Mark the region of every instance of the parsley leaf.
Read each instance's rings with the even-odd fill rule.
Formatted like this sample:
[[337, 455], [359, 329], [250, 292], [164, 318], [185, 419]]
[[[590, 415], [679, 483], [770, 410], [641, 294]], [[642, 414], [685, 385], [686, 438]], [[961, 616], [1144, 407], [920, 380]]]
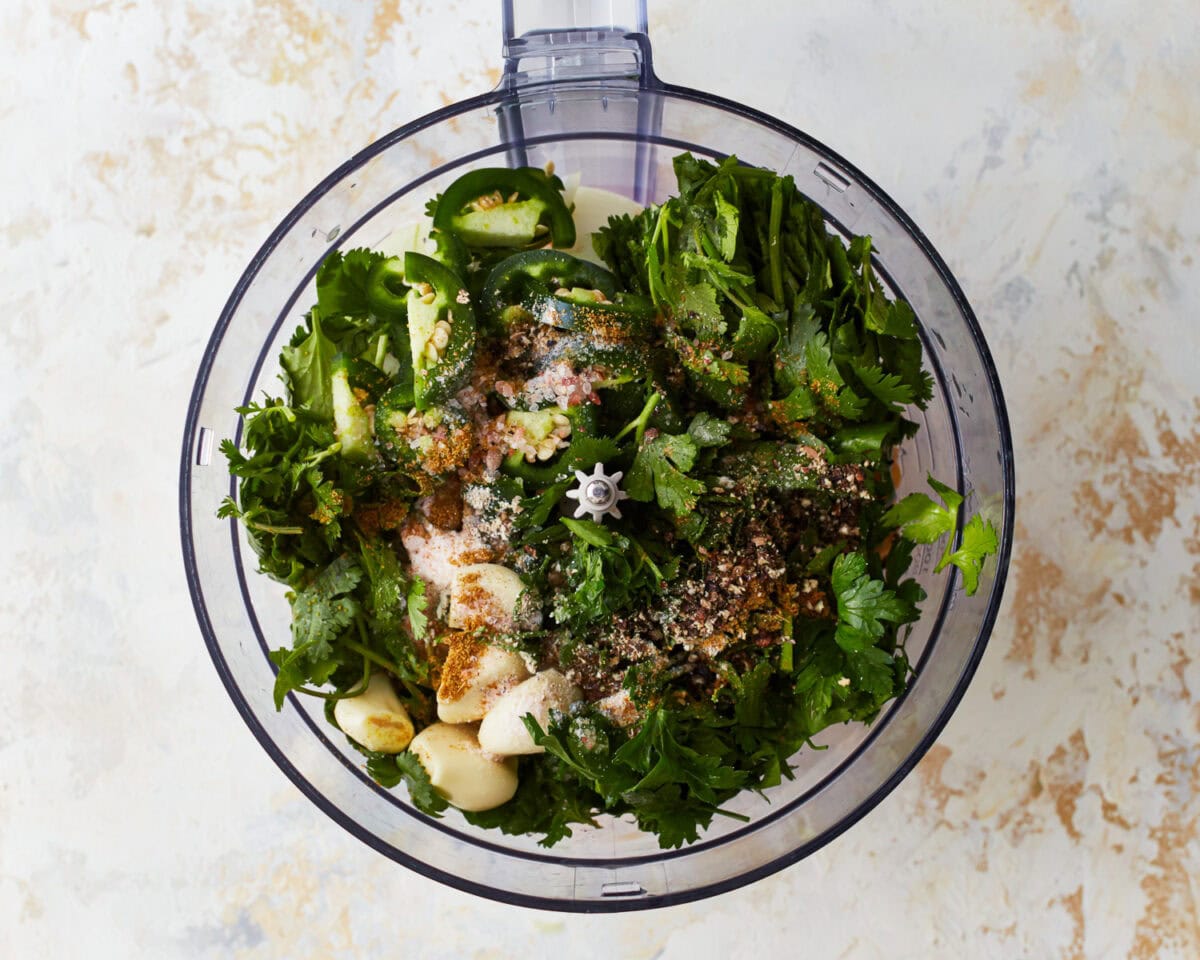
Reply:
[[698, 447], [719, 447], [728, 442], [732, 434], [733, 429], [732, 424], [703, 412], [696, 415], [688, 426], [687, 434]]
[[935, 572], [943, 568], [947, 563], [955, 565], [963, 574], [964, 588], [967, 595], [973, 595], [978, 589], [980, 571], [986, 557], [997, 552], [998, 546], [998, 535], [990, 520], [986, 521], [978, 514], [971, 517], [963, 530], [962, 544], [959, 549], [946, 555], [936, 568]]
[[640, 543], [592, 521], [563, 518], [562, 522], [572, 535], [571, 548], [564, 559], [555, 541], [548, 544], [567, 583], [567, 589], [556, 590], [551, 614], [557, 624], [581, 627], [612, 615], [659, 592], [664, 582], [675, 574], [676, 564], [672, 562], [658, 564]]
[[972, 516], [963, 529], [962, 543], [958, 550], [953, 550], [959, 510], [965, 497], [929, 475], [926, 479], [942, 501], [941, 506], [927, 495], [919, 493], [910, 494], [894, 505], [884, 514], [882, 521], [887, 527], [900, 527], [904, 537], [916, 543], [930, 544], [949, 534], [943, 554], [934, 569], [935, 574], [951, 564], [961, 569], [966, 595], [973, 595], [978, 589], [980, 571], [987, 556], [996, 553], [999, 545], [998, 536], [993, 524], [979, 515]]
[[679, 783], [687, 786], [691, 795], [710, 804], [718, 803], [718, 793], [736, 789], [746, 782], [746, 773], [722, 764], [719, 757], [703, 754], [677, 741], [673, 731], [674, 723], [669, 712], [659, 707], [649, 713], [637, 735], [615, 752], [613, 760], [646, 772], [633, 789], [637, 791], [652, 790], [669, 783]]
[[882, 581], [872, 579], [867, 572], [865, 556], [857, 553], [839, 555], [833, 566], [831, 576], [832, 587], [837, 601], [838, 624], [835, 635], [837, 644], [848, 652], [861, 652], [884, 636], [885, 631], [884, 622], [899, 623], [909, 622], [916, 618], [916, 611], [911, 604], [899, 597], [895, 591], [887, 589]]

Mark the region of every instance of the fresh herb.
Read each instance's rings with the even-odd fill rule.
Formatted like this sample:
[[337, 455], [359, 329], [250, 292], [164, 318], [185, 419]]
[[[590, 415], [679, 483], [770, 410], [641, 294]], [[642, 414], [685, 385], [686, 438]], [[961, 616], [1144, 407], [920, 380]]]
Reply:
[[409, 587], [406, 599], [409, 622], [414, 636], [418, 641], [424, 639], [428, 624], [426, 613], [427, 603], [425, 582], [419, 577], [414, 576]]
[[983, 562], [998, 549], [998, 535], [991, 521], [977, 515], [972, 516], [963, 528], [961, 544], [954, 550], [960, 507], [965, 497], [930, 476], [926, 479], [942, 501], [940, 505], [924, 493], [912, 493], [894, 505], [884, 516], [883, 521], [890, 526], [901, 528], [904, 537], [916, 543], [931, 544], [946, 536], [946, 546], [934, 570], [936, 574], [952, 563], [962, 572], [966, 595], [972, 595], [977, 591]]
[[705, 492], [706, 486], [702, 481], [685, 476], [695, 464], [699, 447], [691, 435], [661, 435], [644, 443], [638, 451], [626, 480], [626, 489], [632, 499], [643, 501], [656, 500], [660, 507], [679, 515], [691, 512], [695, 507], [699, 496]]

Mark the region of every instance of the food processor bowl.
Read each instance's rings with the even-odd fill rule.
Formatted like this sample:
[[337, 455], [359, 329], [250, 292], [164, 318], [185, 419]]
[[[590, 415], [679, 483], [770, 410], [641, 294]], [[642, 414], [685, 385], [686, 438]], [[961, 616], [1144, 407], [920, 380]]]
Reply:
[[[203, 354], [187, 414], [180, 478], [181, 533], [187, 577], [201, 630], [227, 692], [255, 736], [288, 777], [328, 815], [382, 854], [446, 884], [500, 901], [542, 908], [595, 912], [657, 907], [702, 898], [746, 884], [804, 858], [853, 825], [904, 779], [943, 728], [975, 672], [1000, 603], [1012, 543], [1014, 482], [1011, 441], [1000, 385], [979, 325], [945, 263], [905, 213], [853, 165], [792, 126], [736, 102], [661, 82], [653, 73], [644, 2], [505, 1], [503, 7], [505, 70], [496, 90], [437, 111], [389, 134], [338, 167], [290, 212], [254, 257], [232, 292]], [[935, 548], [918, 548], [911, 573], [929, 594], [906, 648], [915, 669], [909, 688], [871, 724], [831, 727], [816, 738], [827, 749], [802, 751], [794, 760], [794, 778], [761, 794], [746, 791], [726, 805], [749, 821], [719, 817], [693, 845], [667, 851], [630, 821], [603, 817], [547, 850], [532, 839], [473, 828], [452, 809], [439, 820], [416, 811], [402, 788], [382, 789], [366, 775], [361, 758], [324, 719], [321, 702], [291, 695], [277, 713], [268, 650], [288, 643], [290, 612], [282, 587], [255, 572], [256, 559], [236, 521], [215, 516], [221, 500], [237, 492], [217, 445], [223, 438], [241, 439], [242, 423], [234, 408], [281, 389], [277, 356], [315, 295], [314, 272], [329, 251], [382, 243], [397, 225], [419, 219], [426, 201], [471, 167], [553, 164], [560, 175], [646, 203], [662, 200], [675, 188], [671, 159], [684, 150], [715, 160], [735, 153], [741, 161], [793, 176], [800, 190], [821, 207], [832, 232], [871, 235], [874, 267], [888, 287], [914, 307], [935, 389], [926, 411], [910, 411], [921, 431], [900, 450], [901, 494], [924, 488], [928, 472], [970, 494], [962, 513], [983, 512], [1001, 533], [999, 554], [986, 564], [977, 593], [967, 597], [955, 569], [934, 575]]]

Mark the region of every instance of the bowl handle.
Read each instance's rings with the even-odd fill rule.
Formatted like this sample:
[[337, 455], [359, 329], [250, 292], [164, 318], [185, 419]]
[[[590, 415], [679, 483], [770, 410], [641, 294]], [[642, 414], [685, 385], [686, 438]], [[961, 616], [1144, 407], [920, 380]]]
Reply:
[[644, 89], [659, 85], [653, 71], [647, 28], [646, 0], [502, 0], [502, 18], [504, 69], [500, 85], [507, 89], [520, 89], [548, 83], [602, 81], [619, 83], [634, 81]]

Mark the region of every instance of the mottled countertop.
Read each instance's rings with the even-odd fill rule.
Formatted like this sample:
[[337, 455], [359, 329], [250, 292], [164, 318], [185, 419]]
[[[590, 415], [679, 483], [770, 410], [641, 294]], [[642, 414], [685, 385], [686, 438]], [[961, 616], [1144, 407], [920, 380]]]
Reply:
[[651, 32], [662, 77], [744, 101], [797, 125], [852, 159], [905, 208], [948, 260], [980, 317], [1002, 377], [1015, 436], [1019, 494], [1015, 558], [1002, 614], [970, 693], [918, 770], [853, 830], [802, 863], [729, 896], [645, 914], [587, 918], [503, 907], [430, 882], [373, 853], [314, 808], [263, 753], [230, 704], [205, 651], [182, 575], [176, 516], [178, 452], [188, 393], [209, 330], [243, 266], [284, 212], [345, 156], [404, 122], [497, 82], [499, 6], [488, 0], [325, 2], [15, 0], [3, 8], [3, 138], [0, 505], [7, 722], [0, 726], [0, 940], [4, 957], [241, 958], [573, 956], [582, 958], [835, 957], [1200, 957], [1200, 402], [1200, 29], [1193, 0], [974, 0], [816, 4], [740, 3], [652, 0]]

